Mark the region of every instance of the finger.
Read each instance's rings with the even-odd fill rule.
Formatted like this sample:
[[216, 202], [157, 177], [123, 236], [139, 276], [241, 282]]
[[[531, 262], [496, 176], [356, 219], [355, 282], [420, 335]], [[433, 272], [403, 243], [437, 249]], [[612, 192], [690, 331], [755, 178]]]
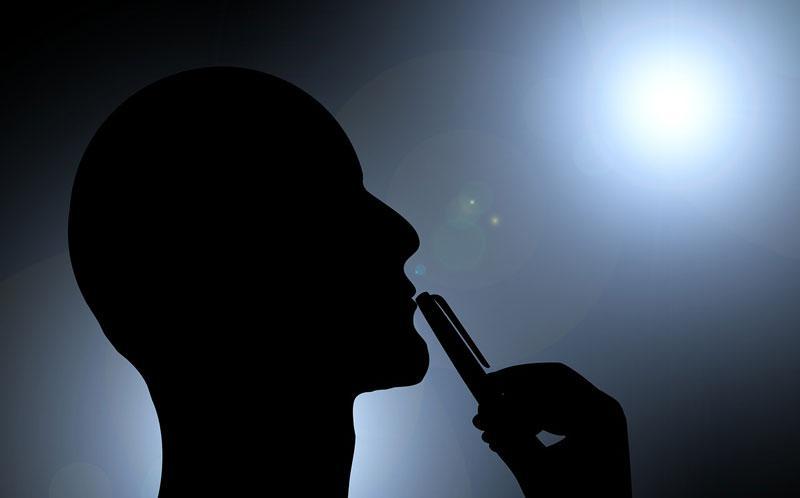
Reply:
[[529, 422], [533, 419], [541, 428], [550, 432], [564, 433], [570, 432], [590, 423], [592, 419], [607, 411], [604, 407], [608, 404], [606, 400], [611, 399], [573, 370], [560, 363], [537, 363], [510, 367], [488, 374], [486, 385], [486, 392], [492, 394], [484, 397], [478, 409], [485, 426], [496, 418], [502, 419], [505, 423], [521, 417]]
[[550, 363], [534, 363], [518, 365], [492, 372], [487, 375], [487, 385], [488, 395], [498, 396], [502, 393], [514, 397], [519, 393], [532, 393], [558, 395], [562, 394], [579, 393], [596, 389], [592, 384], [575, 371], [563, 363], [552, 362]]
[[[480, 413], [475, 415], [472, 419], [473, 426], [482, 431], [489, 429], [491, 427], [497, 428], [509, 425], [509, 421], [504, 420], [501, 414], [494, 412], [488, 413], [486, 408], [480, 411], [483, 413], [483, 418]], [[513, 425], [519, 425], [518, 423]]]
[[473, 418], [473, 422], [480, 430], [505, 431], [510, 430], [515, 432], [526, 431], [540, 431], [542, 424], [537, 410], [526, 409], [513, 402], [501, 401], [494, 403], [489, 403], [483, 402], [478, 407], [478, 414]]

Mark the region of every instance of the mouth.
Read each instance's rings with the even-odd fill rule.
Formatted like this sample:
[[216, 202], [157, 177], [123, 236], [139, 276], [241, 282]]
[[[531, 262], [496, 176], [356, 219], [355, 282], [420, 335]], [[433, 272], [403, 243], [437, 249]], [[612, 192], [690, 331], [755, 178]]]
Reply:
[[406, 285], [409, 291], [408, 296], [413, 302], [415, 296], [417, 293], [417, 291], [415, 287], [407, 277], [406, 280]]
[[411, 313], [414, 314], [418, 307], [415, 297], [417, 293], [415, 286], [407, 279], [407, 282], [410, 292], [408, 295], [408, 298], [411, 304]]

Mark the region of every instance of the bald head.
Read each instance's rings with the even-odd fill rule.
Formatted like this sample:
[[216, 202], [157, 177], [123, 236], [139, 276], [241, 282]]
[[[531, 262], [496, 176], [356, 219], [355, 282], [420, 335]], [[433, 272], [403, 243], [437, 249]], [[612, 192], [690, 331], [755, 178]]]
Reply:
[[[74, 183], [69, 222], [69, 245], [72, 264], [81, 291], [109, 339], [140, 371], [165, 372], [166, 361], [203, 363], [202, 358], [224, 352], [232, 360], [248, 355], [248, 334], [263, 334], [266, 318], [308, 315], [295, 323], [291, 334], [275, 334], [275, 340], [317, 346], [305, 356], [345, 346], [350, 353], [366, 347], [385, 347], [384, 343], [365, 344], [368, 330], [380, 321], [364, 314], [363, 321], [351, 319], [347, 296], [367, 290], [379, 301], [369, 305], [372, 313], [402, 313], [403, 320], [386, 326], [406, 329], [412, 343], [421, 342], [411, 326], [410, 285], [403, 274], [403, 263], [417, 247], [416, 235], [406, 221], [363, 189], [361, 167], [348, 138], [333, 116], [317, 101], [290, 83], [260, 72], [235, 68], [208, 68], [184, 72], [156, 82], [131, 96], [102, 124], [84, 154]], [[322, 325], [348, 322], [349, 330], [336, 336], [319, 333]], [[341, 268], [349, 268], [346, 281]]]

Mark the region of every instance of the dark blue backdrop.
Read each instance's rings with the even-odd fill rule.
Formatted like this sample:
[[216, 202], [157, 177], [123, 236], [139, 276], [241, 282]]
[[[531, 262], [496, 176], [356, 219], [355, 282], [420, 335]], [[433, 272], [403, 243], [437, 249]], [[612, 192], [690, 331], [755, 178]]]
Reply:
[[[0, 495], [7, 497], [155, 497], [160, 463], [158, 424], [146, 388], [135, 370], [109, 346], [76, 290], [66, 255], [66, 219], [70, 184], [83, 149], [102, 120], [128, 95], [150, 82], [179, 70], [206, 65], [240, 65], [274, 73], [306, 89], [338, 116], [361, 158], [367, 187], [409, 219], [421, 235], [422, 246], [406, 267], [418, 289], [444, 293], [495, 367], [540, 360], [564, 361], [620, 400], [628, 414], [635, 495], [642, 496], [791, 496], [800, 491], [798, 404], [800, 249], [798, 178], [798, 5], [794, 2], [662, 2], [409, 2], [381, 5], [376, 2], [289, 2], [285, 5], [215, 1], [185, 3], [71, 3], [49, 11], [37, 6], [12, 6], [3, 17], [0, 93], [0, 373]], [[356, 403], [357, 446], [351, 483], [351, 496], [520, 496], [512, 477], [469, 424], [476, 407], [423, 323], [417, 322], [432, 352], [432, 368], [421, 386], [364, 395]], [[609, 85], [635, 77], [625, 58], [648, 57], [646, 48], [667, 39], [689, 47], [721, 66], [714, 89], [728, 98], [709, 146], [698, 158], [657, 161], [628, 154], [624, 136], [613, 133], [619, 102], [609, 98]]]

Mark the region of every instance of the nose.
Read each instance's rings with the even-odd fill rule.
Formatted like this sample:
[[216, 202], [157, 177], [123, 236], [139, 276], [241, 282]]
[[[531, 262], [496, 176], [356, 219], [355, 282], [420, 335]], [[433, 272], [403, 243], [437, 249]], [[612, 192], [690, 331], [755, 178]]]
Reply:
[[410, 223], [403, 216], [379, 199], [370, 194], [370, 196], [379, 205], [382, 216], [380, 225], [385, 227], [385, 239], [389, 244], [393, 246], [394, 250], [398, 251], [404, 262], [420, 248], [420, 240], [416, 231]]
[[401, 230], [405, 232], [407, 236], [403, 237], [408, 240], [405, 257], [406, 260], [412, 256], [420, 247], [420, 240], [418, 234], [411, 224], [401, 215], [395, 211], [393, 211], [399, 219], [400, 224], [402, 225]]

